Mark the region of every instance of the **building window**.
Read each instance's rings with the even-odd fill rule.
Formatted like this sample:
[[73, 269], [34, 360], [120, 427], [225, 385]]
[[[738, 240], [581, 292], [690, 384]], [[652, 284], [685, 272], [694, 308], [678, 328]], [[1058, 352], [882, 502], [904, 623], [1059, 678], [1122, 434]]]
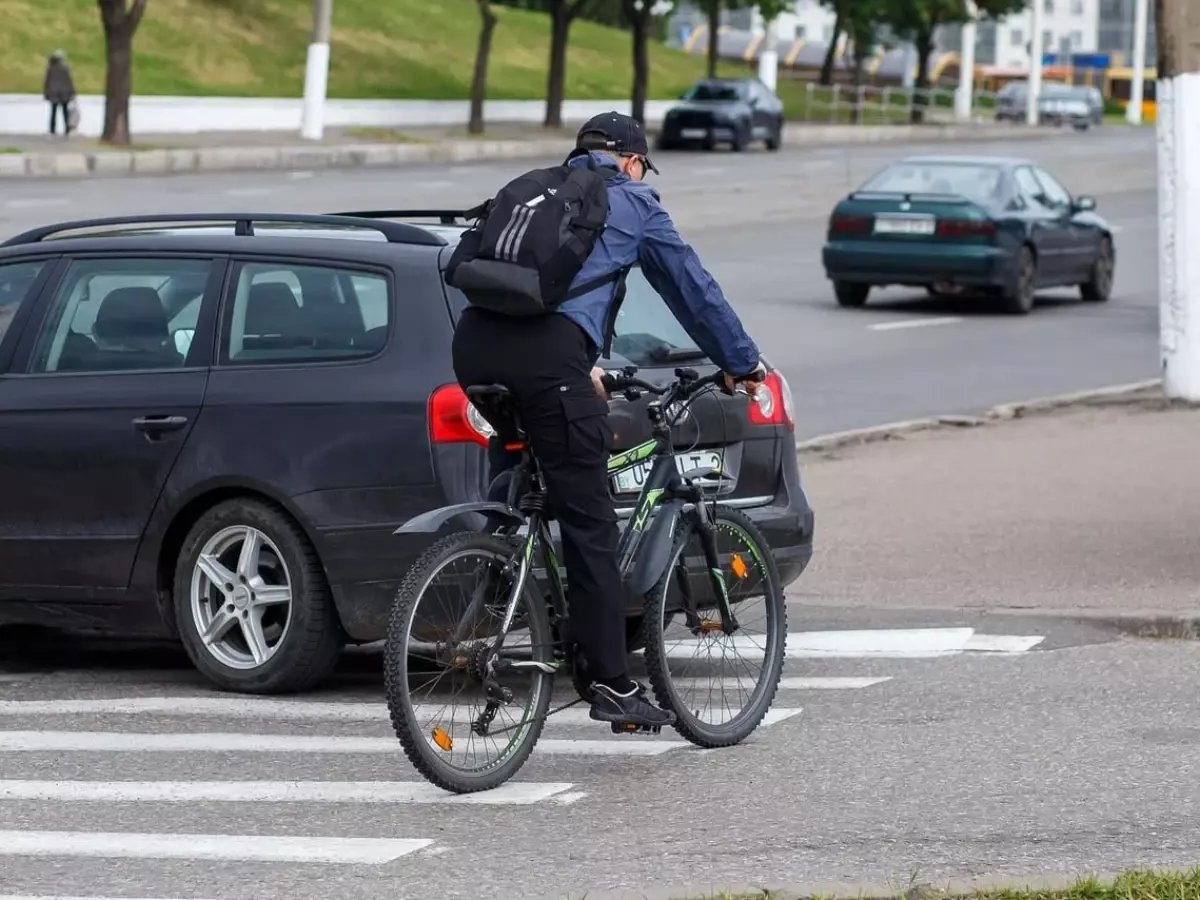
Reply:
[[795, 27], [795, 34], [794, 39], [799, 40], [806, 38], [806, 26], [802, 24], [797, 24]]
[[1023, 46], [1025, 42], [1023, 30], [1018, 28], [1013, 28], [1010, 33], [1010, 42], [1012, 47], [1019, 47]]
[[1082, 45], [1083, 39], [1082, 31], [1075, 30], [1070, 33], [1070, 42], [1072, 49], [1078, 48]]
[[1072, 0], [1071, 7], [1071, 15], [1080, 16], [1084, 14], [1084, 9], [1083, 0]]
[[1042, 37], [1043, 51], [1050, 50], [1054, 45], [1054, 39], [1053, 32], [1049, 29], [1043, 30]]
[[1048, 14], [1053, 14], [1054, 10], [1054, 0], [1044, 0], [1044, 12]]

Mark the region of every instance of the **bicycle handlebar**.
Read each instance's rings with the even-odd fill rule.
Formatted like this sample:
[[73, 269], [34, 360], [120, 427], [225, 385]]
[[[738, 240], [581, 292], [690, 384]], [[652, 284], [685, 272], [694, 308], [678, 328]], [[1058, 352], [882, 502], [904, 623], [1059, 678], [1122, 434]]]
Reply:
[[[688, 397], [709, 386], [717, 384], [724, 393], [733, 394], [726, 387], [724, 381], [725, 374], [722, 369], [702, 378], [694, 369], [686, 368], [675, 369], [676, 380], [663, 387], [657, 387], [634, 375], [638, 368], [634, 366], [627, 366], [623, 370], [606, 372], [601, 378], [601, 383], [608, 393], [624, 392], [625, 398], [632, 401], [640, 396], [640, 392], [648, 392], [657, 396], [670, 395], [672, 401]], [[765, 371], [757, 370], [749, 375], [737, 380], [761, 382], [767, 377]]]

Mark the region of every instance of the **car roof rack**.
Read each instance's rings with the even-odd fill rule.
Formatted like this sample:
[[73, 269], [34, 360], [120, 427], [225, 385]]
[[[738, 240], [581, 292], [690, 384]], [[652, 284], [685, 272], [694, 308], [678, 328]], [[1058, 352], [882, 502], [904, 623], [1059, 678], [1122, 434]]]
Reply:
[[168, 213], [132, 215], [70, 221], [28, 230], [4, 241], [0, 246], [11, 246], [37, 243], [50, 236], [68, 231], [114, 225], [161, 224], [186, 222], [209, 223], [232, 222], [236, 236], [254, 236], [254, 224], [285, 223], [374, 230], [383, 235], [389, 243], [441, 246], [446, 243], [441, 237], [420, 226], [394, 222], [373, 221], [367, 216], [291, 213]]
[[338, 212], [329, 215], [370, 219], [398, 219], [421, 218], [437, 218], [444, 225], [452, 225], [467, 219], [466, 210], [424, 209], [413, 209], [411, 210], [373, 210]]

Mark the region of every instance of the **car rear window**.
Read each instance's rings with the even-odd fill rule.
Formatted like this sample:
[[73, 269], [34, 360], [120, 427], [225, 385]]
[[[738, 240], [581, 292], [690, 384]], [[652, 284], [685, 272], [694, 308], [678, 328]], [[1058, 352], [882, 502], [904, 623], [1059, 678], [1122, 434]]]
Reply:
[[[673, 365], [677, 363], [704, 363], [707, 359], [676, 319], [663, 299], [651, 286], [638, 266], [629, 271], [626, 282], [626, 297], [619, 311], [614, 331], [611, 356], [604, 358], [605, 362], [618, 365], [632, 364], [641, 367]], [[446, 285], [453, 319], [457, 322], [459, 314], [469, 304], [464, 295], [456, 288]]]
[[862, 192], [886, 192], [959, 194], [979, 203], [995, 198], [1002, 179], [1002, 171], [999, 167], [985, 164], [922, 162], [918, 163], [899, 163], [888, 166], [873, 176], [858, 189]]
[[38, 260], [4, 264], [0, 266], [0, 341], [2, 341], [24, 298], [44, 265], [44, 260]]
[[700, 83], [693, 86], [680, 98], [686, 100], [709, 101], [735, 101], [743, 98], [745, 94], [745, 89], [742, 85], [728, 84]]

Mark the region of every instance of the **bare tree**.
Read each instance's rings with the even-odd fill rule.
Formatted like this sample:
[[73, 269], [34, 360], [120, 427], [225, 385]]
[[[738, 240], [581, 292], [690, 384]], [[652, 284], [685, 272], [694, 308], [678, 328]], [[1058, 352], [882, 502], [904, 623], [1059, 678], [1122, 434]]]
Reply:
[[471, 91], [470, 118], [467, 132], [478, 135], [484, 131], [483, 109], [486, 90], [487, 71], [493, 35], [497, 20], [488, 0], [476, 0], [481, 18], [481, 29], [478, 42]]
[[97, 0], [105, 35], [106, 49], [106, 96], [105, 117], [102, 140], [109, 143], [130, 144], [129, 105], [132, 92], [132, 45], [134, 34], [145, 12], [148, 0], [131, 0], [131, 5], [127, 6], [127, 0]]
[[632, 39], [632, 50], [634, 75], [632, 89], [632, 117], [644, 126], [645, 120], [645, 104], [648, 90], [649, 70], [649, 28], [653, 15], [653, 0], [622, 0], [622, 7], [633, 34]]
[[562, 108], [565, 94], [566, 62], [570, 28], [575, 19], [596, 0], [548, 0], [551, 23], [551, 42], [544, 127], [562, 127]]

